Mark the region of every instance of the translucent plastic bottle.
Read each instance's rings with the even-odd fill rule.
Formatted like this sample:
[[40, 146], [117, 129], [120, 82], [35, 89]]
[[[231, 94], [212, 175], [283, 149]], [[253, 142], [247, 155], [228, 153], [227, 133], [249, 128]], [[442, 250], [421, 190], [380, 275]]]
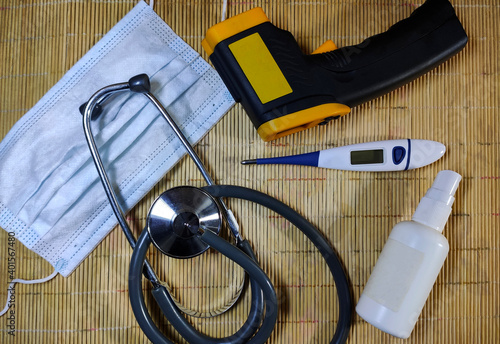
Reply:
[[420, 202], [413, 216], [411, 221], [400, 222], [393, 228], [362, 294], [356, 307], [356, 311], [361, 317], [374, 326], [394, 336], [402, 338], [408, 338], [412, 331], [448, 253], [449, 247], [447, 240], [441, 233], [450, 214], [455, 192], [461, 179], [458, 173], [451, 171], [440, 171], [437, 176], [432, 186]]

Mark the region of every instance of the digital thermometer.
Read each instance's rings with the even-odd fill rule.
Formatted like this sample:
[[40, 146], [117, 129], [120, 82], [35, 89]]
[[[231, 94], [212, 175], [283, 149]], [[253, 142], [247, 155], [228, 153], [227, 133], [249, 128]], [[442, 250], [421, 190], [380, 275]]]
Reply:
[[265, 164], [282, 164], [303, 165], [342, 170], [361, 171], [397, 171], [413, 169], [425, 166], [434, 162], [444, 155], [446, 148], [443, 144], [434, 141], [424, 140], [403, 139], [401, 140], [392, 140], [380, 141], [356, 144], [328, 149], [310, 153], [283, 157], [267, 158], [241, 161], [243, 165], [254, 164], [260, 165]]

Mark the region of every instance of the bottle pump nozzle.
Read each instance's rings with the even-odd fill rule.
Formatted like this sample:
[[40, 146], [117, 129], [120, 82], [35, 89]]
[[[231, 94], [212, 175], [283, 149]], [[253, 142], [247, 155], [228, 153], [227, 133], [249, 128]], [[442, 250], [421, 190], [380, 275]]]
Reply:
[[420, 202], [412, 218], [413, 221], [423, 224], [441, 232], [451, 212], [451, 207], [454, 201], [454, 195], [457, 189], [461, 179], [460, 174], [449, 170], [445, 170], [438, 173], [432, 185]]

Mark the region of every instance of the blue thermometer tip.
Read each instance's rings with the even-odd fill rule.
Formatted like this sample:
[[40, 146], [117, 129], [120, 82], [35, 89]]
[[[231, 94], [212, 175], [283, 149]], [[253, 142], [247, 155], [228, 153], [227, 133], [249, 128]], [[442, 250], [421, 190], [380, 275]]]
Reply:
[[245, 160], [241, 161], [241, 164], [244, 165], [248, 165], [257, 164], [257, 159], [248, 159], [250, 160]]
[[282, 157], [268, 158], [257, 159], [243, 160], [241, 163], [244, 165], [259, 164], [257, 165], [266, 164], [288, 164], [297, 165], [312, 166], [317, 167], [319, 158], [319, 151], [316, 152], [308, 153], [298, 155]]

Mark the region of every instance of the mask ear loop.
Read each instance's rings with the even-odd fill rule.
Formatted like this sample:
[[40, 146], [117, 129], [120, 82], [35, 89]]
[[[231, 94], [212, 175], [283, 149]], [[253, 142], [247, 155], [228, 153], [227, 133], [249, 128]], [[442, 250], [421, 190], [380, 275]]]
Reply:
[[227, 0], [223, 0], [222, 14], [221, 21], [224, 21], [226, 19], [227, 11]]
[[8, 312], [9, 308], [10, 308], [9, 303], [12, 294], [15, 289], [14, 287], [16, 283], [27, 284], [27, 285], [32, 284], [37, 284], [46, 282], [54, 278], [58, 273], [55, 269], [54, 272], [50, 275], [44, 278], [35, 280], [14, 279], [9, 285], [8, 289], [6, 305], [2, 311], [0, 311], [0, 316], [1, 316]]
[[149, 6], [154, 9], [154, 0], [149, 0]]

